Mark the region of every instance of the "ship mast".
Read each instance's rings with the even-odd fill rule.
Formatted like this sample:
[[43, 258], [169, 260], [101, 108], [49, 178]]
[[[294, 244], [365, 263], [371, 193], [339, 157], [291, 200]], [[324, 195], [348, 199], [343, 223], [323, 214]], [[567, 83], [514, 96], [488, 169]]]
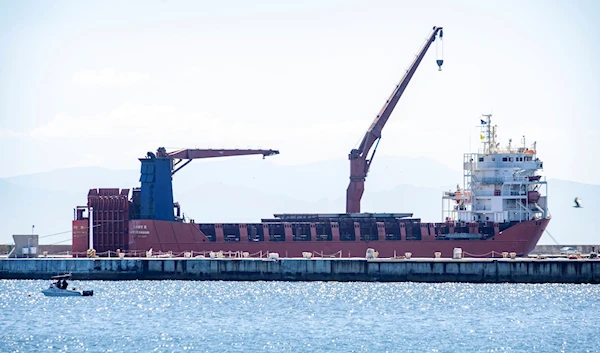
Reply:
[[481, 139], [484, 146], [483, 154], [487, 154], [496, 153], [498, 145], [496, 141], [496, 126], [492, 126], [491, 122], [491, 118], [492, 114], [482, 114], [480, 129], [481, 129], [480, 134], [480, 141]]

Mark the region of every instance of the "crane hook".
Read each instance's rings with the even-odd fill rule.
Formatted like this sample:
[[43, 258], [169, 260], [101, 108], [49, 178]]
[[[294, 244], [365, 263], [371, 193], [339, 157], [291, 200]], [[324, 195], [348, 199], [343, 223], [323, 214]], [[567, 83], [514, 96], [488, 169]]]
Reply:
[[436, 62], [438, 66], [438, 71], [442, 71], [441, 67], [443, 63], [443, 31], [441, 28], [439, 32], [439, 37], [437, 41], [436, 42], [436, 54], [437, 58]]

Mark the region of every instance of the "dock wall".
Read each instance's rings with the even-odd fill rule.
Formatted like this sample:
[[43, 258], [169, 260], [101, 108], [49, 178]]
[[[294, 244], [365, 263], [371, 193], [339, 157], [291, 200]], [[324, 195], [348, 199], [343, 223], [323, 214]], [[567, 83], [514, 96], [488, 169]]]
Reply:
[[278, 281], [387, 281], [500, 283], [504, 282], [519, 283], [600, 283], [600, 260], [580, 259], [576, 260], [556, 259], [533, 260], [527, 259], [421, 259], [403, 260], [381, 259], [282, 259], [278, 260], [256, 259], [156, 259], [137, 258], [133, 259], [0, 259], [0, 279], [48, 279], [53, 275], [71, 272], [75, 280], [155, 280], [168, 279], [191, 280]]
[[536, 245], [533, 251], [529, 253], [530, 255], [537, 254], [561, 254], [560, 249], [564, 247], [571, 247], [578, 251], [582, 254], [588, 254], [593, 251], [597, 251], [600, 250], [600, 245], [570, 245]]

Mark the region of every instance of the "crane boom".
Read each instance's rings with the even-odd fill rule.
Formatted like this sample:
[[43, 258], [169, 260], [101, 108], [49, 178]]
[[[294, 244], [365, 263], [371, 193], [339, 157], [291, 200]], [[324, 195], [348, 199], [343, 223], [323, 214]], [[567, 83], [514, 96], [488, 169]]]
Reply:
[[[442, 27], [433, 27], [433, 31], [428, 37], [417, 55], [371, 125], [364, 136], [358, 148], [351, 150], [349, 155], [350, 165], [350, 182], [347, 189], [346, 210], [347, 213], [360, 213], [360, 203], [364, 190], [364, 183], [371, 164], [373, 160], [381, 135], [382, 130], [411, 79], [430, 46], [435, 40], [438, 34], [441, 39], [443, 35]], [[443, 62], [439, 57], [437, 63], [440, 69]], [[367, 158], [370, 151], [375, 143], [375, 147], [370, 157]]]
[[275, 150], [265, 150], [257, 149], [259, 150], [249, 149], [182, 149], [180, 150], [174, 151], [166, 153], [165, 157], [168, 157], [174, 159], [194, 159], [209, 158], [233, 156], [250, 155], [256, 155], [260, 154], [264, 156], [269, 156], [279, 154], [279, 151]]
[[[172, 174], [174, 174], [188, 164], [194, 159], [212, 158], [233, 156], [256, 155], [263, 155], [263, 157], [279, 154], [279, 150], [245, 149], [182, 149], [170, 152], [166, 152], [165, 147], [160, 147], [157, 151], [156, 157], [161, 158], [167, 158], [172, 160]], [[187, 160], [183, 164], [179, 165], [183, 160]]]
[[[248, 149], [244, 150], [236, 149], [182, 149], [171, 152], [167, 152], [163, 146], [157, 149], [156, 154], [152, 152], [148, 152], [146, 158], [140, 158], [141, 163], [140, 178], [141, 187], [137, 193], [133, 198], [137, 200], [135, 203], [139, 208], [139, 217], [142, 219], [148, 219], [170, 221], [179, 220], [179, 205], [173, 202], [173, 190], [172, 179], [174, 174], [195, 159], [250, 155], [256, 155], [260, 154], [264, 157], [279, 154], [278, 150], [256, 150]], [[174, 208], [177, 208], [177, 217], [174, 213]]]

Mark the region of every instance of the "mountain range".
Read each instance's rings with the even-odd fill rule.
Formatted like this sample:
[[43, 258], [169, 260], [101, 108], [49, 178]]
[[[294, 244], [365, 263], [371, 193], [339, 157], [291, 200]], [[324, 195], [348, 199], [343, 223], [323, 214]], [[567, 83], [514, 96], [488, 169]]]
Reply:
[[[185, 215], [197, 222], [257, 222], [262, 218], [270, 218], [275, 213], [342, 213], [345, 209], [345, 198], [349, 167], [347, 160], [331, 160], [293, 166], [279, 165], [268, 159], [263, 161], [258, 157], [242, 157], [195, 161], [174, 175], [174, 197], [180, 204]], [[85, 204], [89, 188], [131, 188], [139, 186], [139, 170], [114, 170], [97, 167], [78, 167], [0, 179], [0, 244], [12, 243], [12, 234], [28, 234], [32, 231], [40, 235], [40, 244], [68, 244], [71, 239], [71, 223], [74, 207]], [[369, 172], [361, 205], [364, 212], [409, 212], [425, 221], [442, 221], [442, 191], [454, 190], [463, 180], [462, 173], [431, 159], [379, 156]], [[560, 244], [599, 244], [591, 222], [599, 210], [600, 186], [562, 180], [548, 179], [549, 206], [552, 220], [539, 244], [555, 244], [549, 234]], [[583, 208], [572, 208], [575, 196], [582, 200]]]

